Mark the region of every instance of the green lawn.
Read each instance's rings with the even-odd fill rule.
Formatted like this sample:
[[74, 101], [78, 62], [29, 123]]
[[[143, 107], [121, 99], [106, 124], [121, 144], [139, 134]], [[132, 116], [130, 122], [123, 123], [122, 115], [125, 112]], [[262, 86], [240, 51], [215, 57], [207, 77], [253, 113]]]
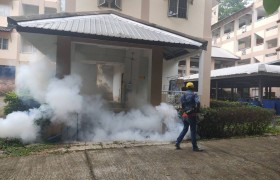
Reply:
[[5, 139], [0, 139], [0, 158], [7, 157], [14, 157], [23, 156], [27, 156], [31, 154], [42, 152], [42, 151], [51, 149], [59, 147], [57, 146], [59, 145], [49, 144], [35, 144], [25, 145], [18, 140], [16, 139], [9, 139], [11, 140]]

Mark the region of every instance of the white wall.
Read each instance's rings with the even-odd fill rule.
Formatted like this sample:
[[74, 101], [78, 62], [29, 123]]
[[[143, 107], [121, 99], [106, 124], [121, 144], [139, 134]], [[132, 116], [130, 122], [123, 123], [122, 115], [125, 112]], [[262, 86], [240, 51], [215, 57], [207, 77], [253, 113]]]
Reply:
[[118, 65], [120, 66], [114, 66], [113, 84], [113, 100], [116, 102], [121, 102], [121, 98], [122, 82], [122, 74], [124, 73], [124, 69], [123, 65]]
[[28, 61], [38, 60], [45, 59], [50, 60], [54, 62], [56, 62], [57, 43], [57, 36], [47, 35], [39, 34], [25, 33], [21, 33], [21, 38], [23, 38], [32, 44], [33, 44], [34, 48], [36, 49], [33, 54], [27, 54], [29, 55], [24, 57], [27, 59], [23, 59], [21, 60]]
[[176, 78], [178, 75], [178, 62], [180, 61], [171, 60], [167, 60], [169, 61], [164, 60], [163, 63], [163, 68], [162, 85], [162, 90], [168, 90], [169, 86], [169, 81], [172, 79], [176, 79]]

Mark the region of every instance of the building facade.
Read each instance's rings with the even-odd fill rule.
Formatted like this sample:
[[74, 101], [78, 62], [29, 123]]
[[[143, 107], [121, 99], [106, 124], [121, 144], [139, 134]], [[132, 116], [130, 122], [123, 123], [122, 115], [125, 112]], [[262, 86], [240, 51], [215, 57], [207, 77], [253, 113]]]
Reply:
[[[151, 23], [195, 37], [201, 38], [209, 42], [206, 49], [190, 56], [196, 55], [200, 63], [199, 70], [201, 76], [201, 80], [199, 84], [199, 93], [203, 105], [208, 105], [210, 100], [210, 81], [211, 51], [211, 15], [212, 1], [192, 0], [12, 0], [1, 1], [1, 25], [0, 32], [1, 38], [0, 65], [14, 69], [19, 65], [27, 63], [33, 59], [39, 57], [35, 55], [41, 53], [40, 48], [32, 46], [32, 37], [26, 33], [24, 36], [18, 34], [15, 29], [7, 28], [7, 16], [31, 15], [40, 14], [49, 14], [63, 11], [70, 12], [103, 11], [111, 10]], [[178, 65], [180, 61], [188, 59], [187, 55], [183, 55], [179, 57], [171, 60], [164, 60], [162, 67], [162, 90], [168, 90], [169, 82], [170, 78], [178, 77]], [[186, 54], [181, 52], [178, 53]]]
[[1, 0], [0, 3], [0, 94], [13, 89], [14, 85], [15, 75], [16, 71], [16, 67], [20, 64], [28, 63], [32, 59], [35, 49], [32, 44], [17, 33], [16, 30], [10, 27], [7, 27], [7, 17], [10, 16], [33, 15], [40, 14], [50, 14], [60, 12], [61, 7], [60, 0]]
[[[210, 89], [210, 71], [209, 67], [211, 66], [211, 17], [212, 1], [200, 0], [66, 0], [65, 8], [67, 12], [74, 12], [97, 11], [112, 10], [152, 23], [196, 37], [202, 38], [210, 42], [208, 44], [207, 51], [202, 52], [202, 56], [198, 55], [198, 61], [201, 61], [199, 69], [201, 76], [204, 80], [199, 82], [199, 95], [201, 96], [202, 104], [209, 105]], [[181, 56], [181, 57], [171, 60], [163, 62], [162, 89], [164, 90], [168, 90], [170, 80], [178, 77], [178, 69], [179, 61], [185, 61], [189, 58], [186, 56]]]
[[[212, 19], [212, 44], [227, 50], [231, 52], [235, 55], [242, 58], [236, 62], [236, 65], [248, 64], [262, 62], [269, 62], [274, 61], [280, 59], [280, 53], [276, 51], [280, 41], [280, 25], [276, 23], [280, 16], [280, 10], [269, 16], [267, 16], [263, 6], [263, 0], [255, 0], [253, 4], [226, 18], [217, 22], [215, 19]], [[213, 8], [213, 13], [216, 11], [218, 4], [214, 10]]]

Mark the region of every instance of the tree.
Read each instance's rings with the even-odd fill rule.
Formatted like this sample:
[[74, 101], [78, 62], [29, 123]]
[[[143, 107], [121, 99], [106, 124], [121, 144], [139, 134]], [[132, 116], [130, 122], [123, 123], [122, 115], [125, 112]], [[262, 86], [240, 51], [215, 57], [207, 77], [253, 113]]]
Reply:
[[265, 9], [267, 14], [269, 15], [272, 14], [277, 11], [280, 5], [280, 0], [264, 0], [263, 3]]
[[219, 20], [221, 20], [225, 18], [242, 9], [245, 8], [246, 5], [250, 2], [252, 2], [249, 0], [220, 0], [219, 11]]

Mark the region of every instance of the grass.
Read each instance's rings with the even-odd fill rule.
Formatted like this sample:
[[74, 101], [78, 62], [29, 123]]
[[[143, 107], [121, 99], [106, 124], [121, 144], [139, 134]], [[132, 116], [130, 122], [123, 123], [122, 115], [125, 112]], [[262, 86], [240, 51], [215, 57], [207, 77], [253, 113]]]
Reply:
[[2, 96], [0, 96], [0, 119], [2, 117], [4, 117], [4, 106], [1, 105], [2, 104], [4, 103], [4, 97]]
[[280, 135], [280, 116], [279, 116], [275, 118], [274, 122], [274, 126], [272, 125], [268, 128], [267, 133], [268, 133], [276, 135]]
[[0, 158], [3, 157], [12, 157], [27, 156], [32, 154], [41, 152], [45, 150], [52, 149], [56, 147], [56, 145], [52, 144], [36, 144], [24, 145], [20, 140], [16, 139], [0, 139], [0, 151], [2, 151], [2, 153], [0, 153]]

